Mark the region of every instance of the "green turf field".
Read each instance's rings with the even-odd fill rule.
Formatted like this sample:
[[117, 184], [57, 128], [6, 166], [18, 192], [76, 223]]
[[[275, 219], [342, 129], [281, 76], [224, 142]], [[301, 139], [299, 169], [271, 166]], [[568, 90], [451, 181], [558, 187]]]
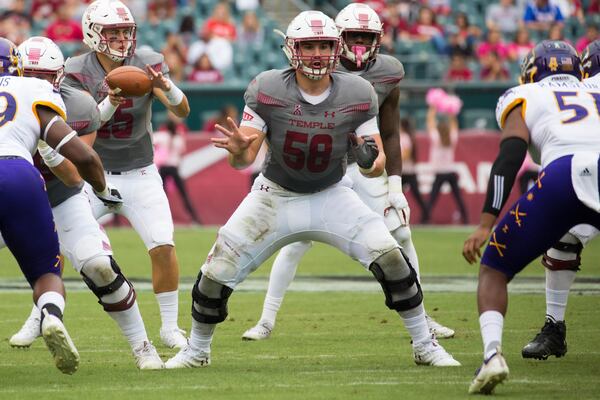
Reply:
[[[75, 288], [68, 293], [65, 321], [81, 354], [81, 369], [73, 376], [62, 375], [55, 368], [42, 342], [38, 340], [29, 351], [9, 348], [7, 340], [20, 326], [31, 307], [29, 291], [6, 289], [24, 285], [19, 271], [7, 251], [0, 252], [0, 319], [0, 399], [64, 398], [91, 399], [307, 399], [435, 399], [466, 398], [468, 384], [481, 359], [481, 345], [474, 293], [455, 288], [459, 276], [473, 284], [477, 267], [467, 265], [459, 254], [468, 231], [416, 228], [413, 236], [420, 256], [425, 292], [425, 304], [431, 315], [457, 330], [456, 338], [441, 342], [464, 366], [459, 368], [443, 369], [416, 366], [412, 360], [409, 338], [396, 314], [384, 308], [382, 294], [370, 286], [358, 291], [321, 288], [310, 294], [297, 285], [286, 297], [273, 338], [263, 342], [241, 342], [240, 335], [259, 317], [264, 292], [240, 288], [230, 299], [230, 318], [218, 327], [213, 344], [212, 366], [198, 370], [143, 372], [137, 371], [127, 345], [114, 324], [103, 312], [92, 294], [78, 288], [77, 275], [67, 268], [65, 275]], [[584, 250], [582, 271], [578, 275], [590, 290], [578, 288], [571, 297], [567, 314], [569, 351], [565, 358], [545, 361], [525, 361], [520, 356], [520, 348], [534, 336], [544, 319], [543, 270], [536, 261], [515, 283], [514, 293], [523, 282], [529, 283], [527, 294], [512, 293], [504, 334], [504, 349], [511, 372], [510, 381], [496, 389], [499, 396], [526, 399], [596, 399], [600, 390], [600, 353], [597, 349], [600, 335], [600, 284], [600, 247], [597, 241]], [[189, 287], [215, 236], [215, 230], [181, 229], [176, 236], [184, 290], [180, 294], [180, 325], [188, 331], [191, 323]], [[317, 244], [307, 255], [299, 269], [300, 282], [318, 282], [317, 277], [369, 277], [369, 273], [334, 249]], [[149, 261], [139, 238], [130, 230], [109, 230], [116, 257], [128, 276], [133, 277], [140, 287], [149, 280]], [[174, 351], [161, 346], [158, 337], [159, 321], [157, 305], [151, 292], [141, 288], [138, 299], [149, 335], [164, 358], [172, 356]], [[270, 267], [266, 265], [254, 274], [264, 286]]]

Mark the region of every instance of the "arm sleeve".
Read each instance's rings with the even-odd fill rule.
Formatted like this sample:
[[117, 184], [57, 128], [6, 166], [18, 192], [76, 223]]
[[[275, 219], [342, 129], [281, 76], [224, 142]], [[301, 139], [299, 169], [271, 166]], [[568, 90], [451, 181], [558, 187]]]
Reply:
[[527, 153], [527, 143], [522, 139], [518, 137], [509, 137], [501, 142], [498, 155], [492, 167], [488, 184], [486, 199], [484, 204], [483, 211], [497, 216], [501, 211], [509, 196], [517, 174], [524, 160]]

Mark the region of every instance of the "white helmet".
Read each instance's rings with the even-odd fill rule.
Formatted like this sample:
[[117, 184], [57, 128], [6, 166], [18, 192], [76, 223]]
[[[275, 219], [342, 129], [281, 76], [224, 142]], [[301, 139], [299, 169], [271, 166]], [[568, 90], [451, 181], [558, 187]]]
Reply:
[[[366, 4], [358, 3], [351, 3], [339, 12], [335, 20], [335, 22], [341, 34], [343, 45], [343, 50], [341, 56], [346, 58], [361, 68], [362, 64], [367, 62], [375, 58], [379, 50], [381, 39], [383, 35], [383, 27], [379, 17], [375, 11]], [[372, 44], [348, 47], [345, 34], [349, 32], [362, 32], [374, 34]]]
[[59, 47], [49, 38], [39, 36], [35, 36], [28, 39], [19, 45], [18, 50], [22, 58], [23, 70], [25, 77], [29, 73], [54, 75], [52, 82], [57, 89], [64, 76], [64, 57]]
[[[102, 0], [96, 0], [88, 6], [84, 13], [82, 18], [83, 42], [94, 51], [105, 54], [111, 58], [114, 62], [119, 62], [133, 55], [136, 44], [136, 24], [132, 15], [127, 6], [120, 1]], [[123, 51], [110, 48], [108, 39], [103, 34], [103, 29], [113, 29], [115, 28], [129, 28], [129, 36], [123, 40], [127, 42], [126, 47]]]
[[[339, 33], [333, 20], [319, 11], [304, 11], [294, 18], [287, 28], [285, 39], [285, 43], [282, 48], [290, 63], [291, 67], [300, 71], [309, 78], [314, 80], [318, 80], [334, 70], [339, 62], [339, 57], [341, 50]], [[302, 61], [321, 61], [315, 57], [302, 55], [299, 45], [303, 41], [332, 41], [332, 52], [328, 60], [324, 66], [312, 64], [308, 66]]]

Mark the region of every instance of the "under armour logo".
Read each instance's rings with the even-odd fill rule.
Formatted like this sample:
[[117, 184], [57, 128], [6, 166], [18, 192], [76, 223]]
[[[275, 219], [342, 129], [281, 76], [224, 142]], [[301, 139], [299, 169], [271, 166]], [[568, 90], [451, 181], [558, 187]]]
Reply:
[[262, 191], [269, 192], [270, 187], [268, 186], [262, 185], [261, 183], [260, 190]]
[[302, 109], [300, 104], [296, 104], [294, 107], [294, 109], [293, 114], [299, 116], [303, 115], [302, 114]]
[[335, 118], [335, 111], [331, 112], [327, 111], [324, 112], [324, 117], [327, 118], [330, 116], [332, 117], [330, 118]]
[[592, 175], [589, 169], [587, 167], [585, 168], [581, 171], [579, 175], [583, 177], [589, 176], [593, 176]]

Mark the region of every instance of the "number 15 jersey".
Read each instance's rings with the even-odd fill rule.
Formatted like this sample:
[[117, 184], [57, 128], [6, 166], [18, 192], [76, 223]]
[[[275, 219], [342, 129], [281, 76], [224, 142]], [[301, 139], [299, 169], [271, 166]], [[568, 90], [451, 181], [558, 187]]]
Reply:
[[[120, 172], [145, 167], [153, 163], [153, 148], [151, 138], [152, 129], [151, 120], [151, 105], [155, 95], [151, 92], [141, 97], [127, 97], [125, 103], [121, 104], [111, 119], [98, 130], [94, 148], [99, 155], [106, 170]], [[105, 80], [106, 72], [98, 60], [95, 52], [90, 52], [67, 59], [65, 65], [66, 78], [62, 83], [90, 93], [97, 103], [103, 100], [108, 95], [108, 86]], [[150, 65], [155, 71], [161, 71], [166, 78], [169, 71], [162, 55], [149, 49], [138, 49], [132, 57], [125, 60], [124, 65], [131, 65], [146, 70], [145, 64]]]
[[552, 161], [563, 156], [581, 152], [600, 152], [600, 84], [591, 80], [582, 82], [570, 75], [561, 74], [548, 77], [538, 82], [521, 85], [510, 89], [499, 99], [496, 110], [496, 116], [499, 127], [503, 129], [506, 118], [511, 110], [521, 104], [523, 118], [530, 132], [530, 144], [532, 152], [535, 157], [540, 156], [542, 167], [546, 167]]

